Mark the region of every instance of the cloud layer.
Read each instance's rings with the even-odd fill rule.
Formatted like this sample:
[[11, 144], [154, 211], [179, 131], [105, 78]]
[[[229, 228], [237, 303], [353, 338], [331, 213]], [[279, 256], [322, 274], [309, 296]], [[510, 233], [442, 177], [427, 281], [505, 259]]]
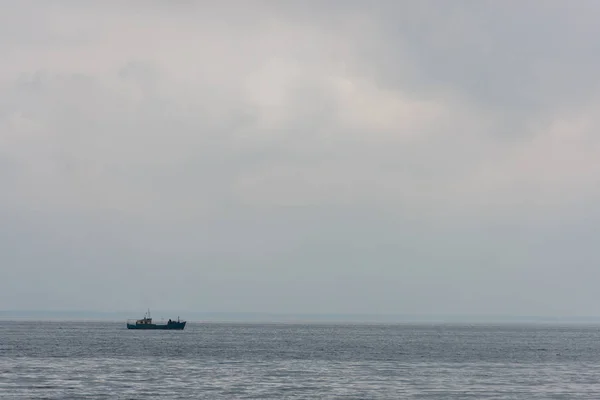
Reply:
[[[594, 314], [595, 249], [600, 149], [598, 85], [597, 2], [583, 1], [568, 7], [562, 2], [497, 3], [487, 2], [326, 2], [317, 7], [276, 2], [168, 3], [87, 4], [65, 1], [3, 5], [0, 24], [0, 156], [2, 269], [9, 278], [0, 283], [0, 308], [74, 308], [113, 309], [153, 306], [205, 311], [572, 314]], [[175, 287], [168, 298], [151, 295]]]

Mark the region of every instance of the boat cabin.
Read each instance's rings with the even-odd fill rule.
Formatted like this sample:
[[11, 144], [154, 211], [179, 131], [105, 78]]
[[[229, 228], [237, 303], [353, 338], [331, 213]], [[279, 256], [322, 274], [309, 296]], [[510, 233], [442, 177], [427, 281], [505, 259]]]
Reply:
[[145, 317], [139, 320], [136, 320], [136, 325], [145, 325], [152, 324], [152, 319], [150, 315], [150, 311], [148, 309], [148, 312], [143, 316]]

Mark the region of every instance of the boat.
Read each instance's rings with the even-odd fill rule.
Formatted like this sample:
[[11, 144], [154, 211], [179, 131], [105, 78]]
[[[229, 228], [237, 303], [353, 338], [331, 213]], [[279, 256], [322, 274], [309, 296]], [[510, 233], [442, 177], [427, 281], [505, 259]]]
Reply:
[[152, 322], [152, 318], [150, 314], [150, 310], [149, 309], [142, 319], [134, 320], [127, 320], [127, 328], [130, 329], [153, 330], [184, 330], [187, 321], [181, 321], [178, 316], [177, 321], [169, 319], [166, 324], [157, 324]]

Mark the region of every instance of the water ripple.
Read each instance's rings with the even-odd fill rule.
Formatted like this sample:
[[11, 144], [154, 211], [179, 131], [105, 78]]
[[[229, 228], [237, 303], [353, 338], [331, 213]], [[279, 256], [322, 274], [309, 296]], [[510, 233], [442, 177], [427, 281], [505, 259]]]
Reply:
[[0, 354], [0, 397], [8, 399], [154, 398], [201, 399], [282, 399], [346, 398], [351, 399], [407, 398], [432, 399], [596, 399], [600, 390], [600, 341], [596, 327], [532, 327], [390, 326], [260, 325], [192, 324], [182, 332], [137, 332], [124, 330], [122, 324], [104, 323], [34, 323], [1, 321], [0, 332], [3, 344]]

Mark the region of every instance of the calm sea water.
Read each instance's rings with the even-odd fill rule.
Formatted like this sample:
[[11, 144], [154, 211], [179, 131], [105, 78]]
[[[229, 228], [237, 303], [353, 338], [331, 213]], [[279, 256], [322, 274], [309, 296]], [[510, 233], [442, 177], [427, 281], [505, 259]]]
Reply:
[[600, 326], [538, 326], [373, 325], [201, 324], [189, 324], [184, 331], [129, 331], [124, 323], [24, 322], [0, 321], [0, 399], [81, 399], [85, 398], [130, 399], [153, 399], [157, 398], [188, 399], [208, 398], [213, 399], [313, 399], [317, 398], [370, 399], [600, 399]]

